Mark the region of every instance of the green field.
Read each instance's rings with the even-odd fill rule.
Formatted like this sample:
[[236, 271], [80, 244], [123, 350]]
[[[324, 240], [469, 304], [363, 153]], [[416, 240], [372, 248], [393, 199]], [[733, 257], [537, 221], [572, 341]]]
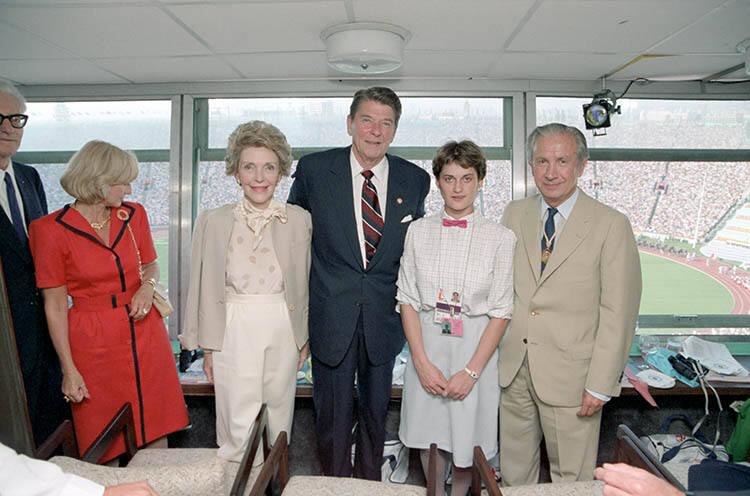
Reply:
[[679, 263], [653, 255], [641, 252], [640, 255], [642, 267], [643, 287], [640, 310], [640, 315], [653, 314], [680, 314], [685, 315], [708, 314], [730, 314], [734, 305], [733, 297], [727, 289], [717, 281], [705, 273]]

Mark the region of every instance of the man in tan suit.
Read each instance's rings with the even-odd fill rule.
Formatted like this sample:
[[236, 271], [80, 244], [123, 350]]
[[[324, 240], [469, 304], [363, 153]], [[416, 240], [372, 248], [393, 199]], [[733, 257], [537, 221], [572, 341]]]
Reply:
[[545, 440], [553, 481], [591, 480], [596, 462], [602, 406], [613, 396], [620, 395], [620, 379], [632, 341], [641, 293], [641, 274], [639, 256], [630, 223], [624, 215], [591, 198], [577, 188], [577, 182], [587, 164], [588, 152], [585, 137], [578, 129], [560, 124], [549, 124], [535, 129], [527, 140], [527, 156], [540, 195], [509, 203], [504, 213], [503, 224], [513, 230], [518, 239], [514, 259], [514, 313], [509, 329], [500, 345], [499, 380], [501, 387], [501, 472], [507, 486], [536, 483], [539, 475], [540, 443]]

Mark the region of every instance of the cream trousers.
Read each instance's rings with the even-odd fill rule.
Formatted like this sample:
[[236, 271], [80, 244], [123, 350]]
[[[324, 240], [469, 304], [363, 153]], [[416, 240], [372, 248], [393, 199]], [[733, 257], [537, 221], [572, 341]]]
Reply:
[[[283, 292], [269, 295], [244, 295], [226, 294], [226, 327], [222, 350], [213, 354], [217, 443], [219, 447], [218, 456], [237, 462], [241, 461], [249, 437], [253, 422], [264, 402], [267, 406], [268, 414], [269, 441], [273, 442], [281, 431], [286, 431], [290, 440], [294, 405], [298, 353]], [[260, 450], [255, 464], [263, 460]]]

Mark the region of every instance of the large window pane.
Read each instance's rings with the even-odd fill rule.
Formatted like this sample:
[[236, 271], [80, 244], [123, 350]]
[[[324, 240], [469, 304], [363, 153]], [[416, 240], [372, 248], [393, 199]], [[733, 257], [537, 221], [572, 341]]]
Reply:
[[88, 140], [97, 139], [110, 142], [124, 149], [134, 150], [141, 149], [169, 149], [170, 137], [171, 101], [98, 101], [96, 102], [31, 102], [27, 104], [27, 112], [30, 117], [24, 133], [23, 145], [21, 151], [74, 151], [80, 149]]
[[404, 111], [392, 146], [439, 146], [449, 140], [471, 139], [480, 146], [503, 147], [503, 98], [426, 98], [406, 97], [401, 99]]
[[640, 247], [644, 286], [640, 314], [747, 314], [750, 310], [750, 209], [748, 193], [750, 186], [750, 163], [602, 162], [590, 162], [579, 182], [582, 189], [592, 196], [626, 214], [632, 223]]
[[[351, 138], [347, 135], [346, 122], [351, 98], [264, 98], [260, 99], [212, 99], [209, 103], [209, 148], [225, 148], [228, 136], [238, 124], [251, 120], [264, 120], [280, 128], [285, 134], [292, 147], [326, 147], [345, 146], [351, 143]], [[503, 98], [431, 98], [401, 97], [403, 111], [393, 146], [438, 146], [450, 139], [470, 138], [483, 146], [503, 147]]]
[[[606, 135], [589, 138], [589, 146], [593, 148], [732, 149], [750, 149], [750, 101], [620, 99], [618, 103], [622, 109], [622, 114], [613, 116]], [[582, 105], [592, 102], [590, 98], [546, 98], [537, 98], [537, 123], [561, 122], [585, 130]]]

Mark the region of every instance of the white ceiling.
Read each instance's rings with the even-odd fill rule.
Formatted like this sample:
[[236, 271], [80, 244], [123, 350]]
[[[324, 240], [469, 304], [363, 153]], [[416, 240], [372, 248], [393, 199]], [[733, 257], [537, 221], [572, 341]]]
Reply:
[[[750, 36], [750, 0], [267, 0], [245, 1], [141, 0], [0, 0], [0, 77], [25, 85], [120, 83], [135, 83], [307, 79], [330, 79], [342, 76], [326, 66], [324, 45], [319, 37], [321, 30], [336, 23], [374, 21], [398, 24], [413, 33], [405, 49], [404, 65], [389, 78], [413, 79], [432, 78], [593, 80], [607, 74], [612, 79], [651, 78], [677, 80], [702, 79], [743, 63], [744, 57], [736, 52], [736, 44]], [[744, 70], [736, 70], [726, 77], [745, 78]]]

